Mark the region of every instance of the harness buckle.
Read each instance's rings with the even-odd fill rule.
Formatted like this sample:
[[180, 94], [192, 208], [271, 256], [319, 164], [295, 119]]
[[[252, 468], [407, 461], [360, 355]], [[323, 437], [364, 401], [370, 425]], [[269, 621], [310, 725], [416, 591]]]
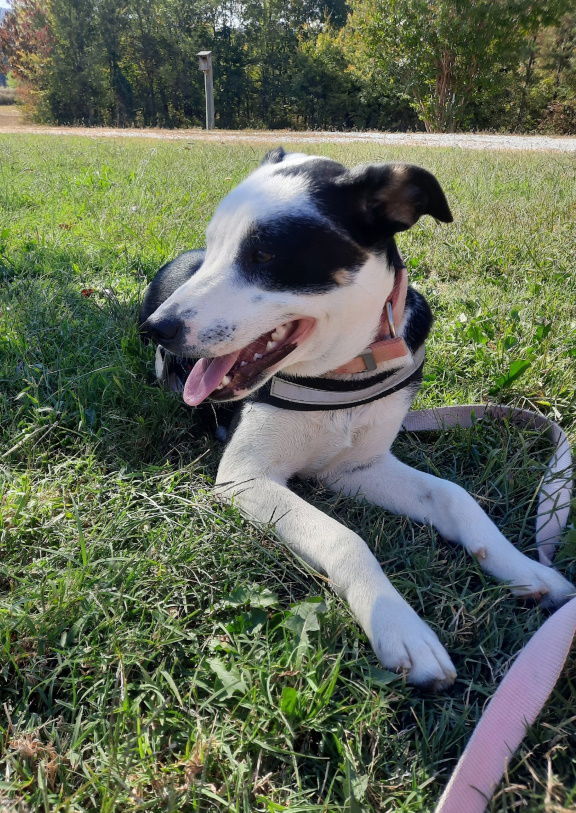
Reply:
[[377, 369], [377, 364], [372, 351], [369, 347], [368, 349], [359, 354], [363, 361], [365, 365], [366, 371], [373, 371]]

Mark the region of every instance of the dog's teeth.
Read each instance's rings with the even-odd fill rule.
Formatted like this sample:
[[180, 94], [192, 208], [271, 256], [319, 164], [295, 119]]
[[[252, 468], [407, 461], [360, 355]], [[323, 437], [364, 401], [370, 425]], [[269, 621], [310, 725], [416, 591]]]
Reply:
[[262, 359], [262, 354], [256, 353], [255, 353], [253, 357], [253, 361]]
[[231, 381], [231, 377], [227, 375], [225, 375], [222, 380], [220, 386], [221, 387], [223, 387], [229, 385]]
[[274, 349], [277, 345], [278, 344], [274, 341], [269, 341], [266, 346], [266, 351], [270, 351]]

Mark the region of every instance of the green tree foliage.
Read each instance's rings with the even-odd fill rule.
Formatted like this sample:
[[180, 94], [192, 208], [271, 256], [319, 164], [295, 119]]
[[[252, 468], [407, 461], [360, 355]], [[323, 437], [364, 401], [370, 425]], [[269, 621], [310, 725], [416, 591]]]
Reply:
[[[342, 0], [154, 0], [35, 0], [15, 0], [11, 21], [29, 27], [35, 6], [44, 8], [51, 44], [32, 82], [38, 92], [35, 116], [60, 123], [110, 124], [148, 126], [200, 126], [204, 118], [203, 82], [198, 70], [196, 52], [209, 48], [214, 54], [217, 125], [221, 127], [262, 127], [333, 128], [389, 126], [382, 106], [374, 102], [361, 78], [350, 71], [337, 33], [347, 20], [347, 5]], [[23, 49], [11, 49], [10, 60], [16, 70], [36, 54], [36, 43], [28, 42]], [[416, 123], [406, 101], [398, 100], [393, 112], [405, 122]]]
[[203, 84], [196, 57], [198, 50], [213, 50], [217, 126], [225, 128], [258, 127], [308, 129], [502, 129], [576, 131], [576, 15], [567, 8], [568, 0], [348, 0], [243, 0], [13, 0], [12, 9], [0, 26], [0, 60], [6, 59], [35, 118], [60, 123], [108, 124], [146, 126], [199, 126], [204, 120]]
[[445, 131], [474, 127], [498, 126], [502, 118], [510, 114], [510, 104], [522, 86], [518, 71], [526, 49], [543, 26], [558, 22], [567, 4], [562, 0], [351, 0], [351, 14], [348, 26], [348, 56], [358, 70], [373, 77], [375, 83], [388, 82], [407, 94], [427, 130]]
[[535, 36], [524, 67], [525, 78], [522, 98], [524, 103], [518, 126], [531, 128], [538, 125], [544, 130], [559, 133], [576, 133], [576, 12], [572, 11], [563, 16], [559, 25], [540, 30]]
[[90, 0], [50, 0], [49, 13], [53, 42], [51, 58], [47, 66], [47, 74], [51, 112], [56, 121], [68, 123], [78, 121], [91, 125], [100, 119], [100, 108], [106, 93], [105, 69], [101, 57], [101, 46], [96, 5]]

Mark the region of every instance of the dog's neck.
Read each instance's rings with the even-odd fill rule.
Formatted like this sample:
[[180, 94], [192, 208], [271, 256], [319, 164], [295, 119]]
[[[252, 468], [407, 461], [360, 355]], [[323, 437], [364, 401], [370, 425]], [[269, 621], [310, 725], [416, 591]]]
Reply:
[[411, 354], [404, 339], [397, 335], [397, 327], [401, 324], [404, 314], [408, 286], [406, 266], [401, 262], [395, 266], [395, 276], [394, 285], [384, 304], [380, 322], [380, 326], [376, 339], [361, 353], [348, 362], [329, 372], [333, 375], [362, 373], [376, 370], [380, 363], [397, 359], [403, 359]]

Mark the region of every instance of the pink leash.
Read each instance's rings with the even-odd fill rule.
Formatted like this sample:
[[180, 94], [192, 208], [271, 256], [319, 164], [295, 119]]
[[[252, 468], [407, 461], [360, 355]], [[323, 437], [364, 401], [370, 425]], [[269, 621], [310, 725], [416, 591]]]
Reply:
[[576, 629], [576, 598], [573, 598], [546, 621], [532, 637], [519, 654], [490, 701], [455, 768], [434, 813], [483, 813], [512, 756], [524, 737], [527, 729], [535, 720], [553, 689], [560, 675], [570, 650]]
[[[456, 766], [434, 813], [483, 813], [512, 756], [524, 737], [527, 729], [535, 720], [558, 680], [569, 653], [576, 631], [576, 598], [573, 598], [546, 621], [521, 651], [491, 699]], [[536, 538], [540, 561], [549, 566], [567, 521], [570, 507], [572, 475], [570, 447], [566, 435], [558, 425], [535, 412], [503, 406], [467, 405], [409, 412], [403, 426], [406, 431], [430, 431], [457, 426], [470, 426], [485, 415], [501, 419], [508, 418], [512, 421], [546, 431], [555, 446], [540, 488], [536, 527]]]

